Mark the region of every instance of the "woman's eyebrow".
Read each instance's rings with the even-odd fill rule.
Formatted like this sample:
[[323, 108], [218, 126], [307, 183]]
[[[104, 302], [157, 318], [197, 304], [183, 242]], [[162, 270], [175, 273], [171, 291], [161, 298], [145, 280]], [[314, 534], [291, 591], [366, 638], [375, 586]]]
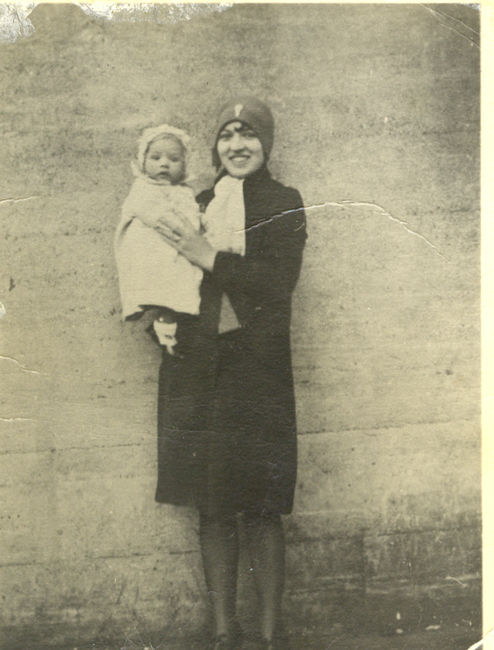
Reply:
[[243, 125], [223, 129], [220, 133], [220, 135], [227, 134], [231, 134], [229, 133], [235, 132], [240, 133], [238, 132], [252, 131], [253, 133], [253, 129], [249, 126], [245, 124], [241, 124]]

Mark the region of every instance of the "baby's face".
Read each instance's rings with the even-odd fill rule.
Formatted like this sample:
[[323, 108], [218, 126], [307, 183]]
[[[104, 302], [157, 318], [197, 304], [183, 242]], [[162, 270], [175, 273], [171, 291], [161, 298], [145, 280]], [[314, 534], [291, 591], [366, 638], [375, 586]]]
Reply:
[[176, 184], [182, 181], [185, 175], [185, 161], [183, 147], [179, 142], [171, 138], [161, 138], [151, 143], [144, 160], [144, 173], [154, 180], [167, 180], [172, 184]]

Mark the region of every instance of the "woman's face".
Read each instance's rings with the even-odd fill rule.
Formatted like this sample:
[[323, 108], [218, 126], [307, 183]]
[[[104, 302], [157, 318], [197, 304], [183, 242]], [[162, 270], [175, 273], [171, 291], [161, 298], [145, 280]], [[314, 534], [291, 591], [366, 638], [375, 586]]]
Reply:
[[262, 165], [264, 161], [264, 155], [262, 145], [255, 132], [247, 125], [239, 121], [229, 122], [220, 132], [217, 143], [217, 152], [221, 163], [229, 175], [238, 178], [245, 178], [259, 169]]

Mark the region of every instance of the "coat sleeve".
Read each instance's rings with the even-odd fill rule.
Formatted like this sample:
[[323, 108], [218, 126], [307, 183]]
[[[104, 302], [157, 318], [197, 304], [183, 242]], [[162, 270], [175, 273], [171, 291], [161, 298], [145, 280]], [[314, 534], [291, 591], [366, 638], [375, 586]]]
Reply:
[[288, 190], [286, 198], [275, 213], [264, 221], [252, 227], [265, 229], [262, 239], [262, 245], [256, 250], [248, 250], [245, 256], [221, 251], [217, 253], [212, 274], [214, 283], [227, 293], [238, 292], [260, 296], [280, 297], [292, 293], [299, 276], [306, 237], [306, 219], [301, 196], [296, 190]]
[[135, 182], [122, 206], [120, 219], [114, 237], [114, 246], [117, 251], [121, 243], [122, 238], [125, 232], [135, 217], [134, 203], [135, 189]]

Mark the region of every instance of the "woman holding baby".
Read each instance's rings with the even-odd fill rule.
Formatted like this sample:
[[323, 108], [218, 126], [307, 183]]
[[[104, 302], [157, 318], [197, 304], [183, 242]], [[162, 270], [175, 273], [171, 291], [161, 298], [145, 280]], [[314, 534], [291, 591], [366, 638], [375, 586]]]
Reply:
[[[281, 606], [285, 569], [285, 547], [281, 516], [292, 512], [297, 464], [295, 407], [290, 348], [291, 297], [299, 275], [306, 236], [304, 212], [300, 193], [273, 180], [266, 165], [273, 145], [274, 123], [270, 108], [254, 97], [237, 97], [223, 106], [217, 119], [212, 159], [218, 172], [215, 186], [196, 197], [204, 211], [202, 231], [187, 219], [171, 224], [159, 217], [154, 225], [160, 236], [196, 269], [203, 271], [198, 314], [178, 314], [173, 332], [176, 347], [164, 346], [160, 374], [158, 428], [158, 502], [195, 506], [199, 513], [200, 542], [206, 583], [214, 615], [214, 650], [241, 648], [241, 632], [236, 620], [236, 599], [239, 521], [243, 524], [260, 605], [260, 648], [286, 650], [288, 644], [281, 631]], [[160, 338], [160, 321], [154, 328]]]

